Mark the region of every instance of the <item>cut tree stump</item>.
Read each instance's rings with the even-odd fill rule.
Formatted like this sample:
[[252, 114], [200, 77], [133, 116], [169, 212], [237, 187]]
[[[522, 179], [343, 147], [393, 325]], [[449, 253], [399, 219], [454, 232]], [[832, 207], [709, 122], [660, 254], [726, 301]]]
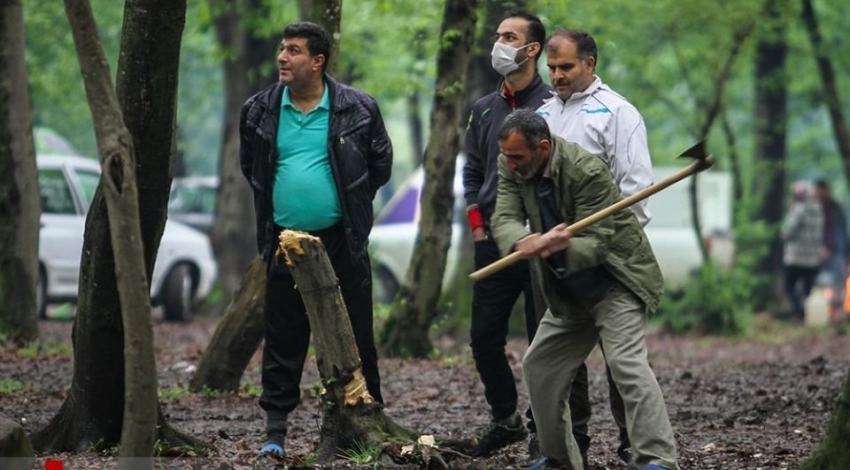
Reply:
[[335, 273], [320, 239], [306, 233], [288, 230], [281, 233], [275, 260], [276, 264], [284, 264], [290, 269], [305, 306], [311, 327], [318, 368], [324, 389], [321, 395], [323, 418], [317, 450], [317, 464], [326, 465], [348, 452], [357, 452], [366, 449], [379, 449], [396, 464], [417, 464], [424, 468], [445, 468], [445, 461], [468, 453], [476, 443], [472, 440], [440, 440], [403, 427], [384, 414], [382, 405], [374, 401], [367, 389], [352, 329]]

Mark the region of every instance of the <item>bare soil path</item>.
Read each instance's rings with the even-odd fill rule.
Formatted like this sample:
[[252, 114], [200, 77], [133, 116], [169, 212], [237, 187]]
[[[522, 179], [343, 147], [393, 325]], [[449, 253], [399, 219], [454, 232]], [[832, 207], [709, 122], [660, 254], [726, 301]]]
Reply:
[[[831, 331], [785, 326], [760, 318], [754, 336], [744, 339], [675, 337], [658, 333], [649, 335], [650, 358], [665, 396], [678, 443], [681, 469], [794, 469], [811, 454], [826, 428], [835, 395], [850, 367], [850, 338]], [[257, 402], [259, 391], [259, 354], [255, 357], [245, 374], [241, 391], [235, 394], [189, 393], [185, 389], [192, 371], [215, 328], [215, 319], [200, 317], [188, 325], [157, 323], [155, 331], [161, 402], [172, 425], [216, 447], [207, 457], [168, 457], [169, 451], [156, 463], [160, 468], [251, 469], [262, 440], [263, 416]], [[380, 362], [388, 414], [401, 424], [440, 437], [469, 438], [486, 425], [490, 417], [467, 345], [443, 339], [439, 344], [444, 356], [431, 360], [384, 359]], [[0, 348], [0, 415], [21, 423], [29, 433], [41, 428], [58, 411], [70, 382], [72, 366], [70, 321], [44, 321], [39, 324], [42, 340], [27, 349]], [[597, 351], [588, 359], [594, 412], [590, 425], [593, 442], [590, 456], [591, 470], [627, 468], [616, 458], [616, 430], [607, 407], [607, 387], [601, 357]], [[318, 378], [314, 361], [310, 359], [303, 378], [303, 402], [291, 416], [287, 449], [290, 455], [308, 458], [317, 441], [321, 415], [316, 397]], [[456, 459], [450, 465], [458, 469], [521, 468], [528, 463], [524, 444], [516, 444], [487, 459]], [[76, 454], [39, 455], [38, 469], [47, 458], [64, 460], [66, 469], [115, 468], [115, 457], [106, 453], [84, 452]], [[524, 341], [516, 340], [509, 343], [509, 354], [519, 382]], [[339, 469], [353, 466], [340, 460]]]

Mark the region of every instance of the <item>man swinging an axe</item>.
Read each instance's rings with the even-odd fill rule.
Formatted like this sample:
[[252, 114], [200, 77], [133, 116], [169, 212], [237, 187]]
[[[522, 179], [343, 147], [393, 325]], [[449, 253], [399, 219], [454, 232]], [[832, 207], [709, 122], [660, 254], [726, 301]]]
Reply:
[[572, 433], [567, 399], [574, 374], [600, 340], [604, 346], [606, 361], [625, 403], [627, 431], [631, 440], [633, 463], [642, 470], [678, 469], [676, 446], [660, 387], [648, 364], [645, 339], [648, 312], [656, 309], [663, 291], [663, 277], [646, 237], [632, 210], [622, 210], [673, 183], [711, 165], [705, 155], [687, 170], [618, 202], [621, 193], [612, 181], [606, 164], [577, 145], [551, 135], [547, 122], [532, 110], [516, 110], [506, 118], [498, 136], [500, 150], [498, 195], [492, 222], [494, 238], [507, 257], [471, 275], [472, 280], [480, 279], [520, 259], [531, 259], [531, 269], [538, 271], [548, 309], [523, 360], [524, 374], [537, 427], [540, 450], [544, 458], [531, 468], [582, 468], [582, 457]]

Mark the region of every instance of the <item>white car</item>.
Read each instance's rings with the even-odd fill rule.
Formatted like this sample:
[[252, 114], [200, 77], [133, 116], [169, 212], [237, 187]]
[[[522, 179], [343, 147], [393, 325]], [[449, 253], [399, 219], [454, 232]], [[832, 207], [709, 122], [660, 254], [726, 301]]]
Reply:
[[[731, 177], [727, 172], [709, 171], [699, 174], [697, 188], [703, 237], [698, 241], [691, 224], [691, 212], [688, 180], [677, 183], [650, 197], [649, 206], [652, 218], [645, 231], [664, 275], [666, 284], [674, 289], [682, 286], [701, 263], [701, 254], [698, 243], [705, 243], [710, 249], [710, 255], [717, 265], [727, 267], [731, 265], [733, 254], [733, 245], [730, 233], [731, 219]], [[408, 268], [411, 258], [419, 220], [419, 203], [424, 176], [423, 168], [419, 167], [393, 196], [377, 217], [370, 236], [370, 251], [373, 263], [373, 280], [375, 300], [380, 303], [392, 301]], [[468, 230], [462, 184], [463, 157], [458, 157], [454, 187], [455, 207], [452, 228], [452, 239], [448, 254], [444, 285], [454, 279], [462, 230]], [[660, 181], [680, 169], [673, 167], [655, 167], [653, 170], [655, 181]]]
[[[412, 258], [413, 247], [418, 230], [420, 211], [419, 203], [424, 176], [424, 170], [420, 165], [387, 203], [377, 216], [370, 234], [370, 254], [373, 265], [373, 289], [375, 301], [381, 303], [391, 302], [398, 290]], [[466, 226], [466, 214], [461, 175], [464, 160], [462, 157], [457, 160], [454, 187], [454, 206], [450, 246], [447, 258], [443, 286], [444, 291], [454, 277], [458, 261], [457, 250], [460, 245], [462, 232]]]
[[[45, 317], [47, 304], [65, 301], [76, 302], [77, 296], [86, 214], [99, 181], [101, 169], [97, 161], [79, 156], [63, 155], [38, 155], [37, 162], [42, 208], [39, 248], [39, 270], [37, 306], [40, 319]], [[208, 295], [217, 274], [217, 268], [208, 237], [196, 230], [177, 222], [166, 221], [150, 284], [153, 305], [163, 305], [163, 318], [168, 321], [185, 321], [190, 319], [194, 306]]]

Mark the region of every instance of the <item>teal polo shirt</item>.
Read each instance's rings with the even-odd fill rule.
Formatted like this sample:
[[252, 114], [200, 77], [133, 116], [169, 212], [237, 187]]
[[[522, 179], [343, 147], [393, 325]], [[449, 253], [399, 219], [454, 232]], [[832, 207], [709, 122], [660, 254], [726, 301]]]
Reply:
[[341, 207], [328, 155], [328, 138], [330, 114], [330, 101], [327, 85], [318, 106], [304, 114], [292, 104], [287, 86], [283, 92], [277, 136], [278, 157], [273, 189], [274, 222], [281, 227], [307, 231], [324, 229], [336, 224], [341, 218]]

